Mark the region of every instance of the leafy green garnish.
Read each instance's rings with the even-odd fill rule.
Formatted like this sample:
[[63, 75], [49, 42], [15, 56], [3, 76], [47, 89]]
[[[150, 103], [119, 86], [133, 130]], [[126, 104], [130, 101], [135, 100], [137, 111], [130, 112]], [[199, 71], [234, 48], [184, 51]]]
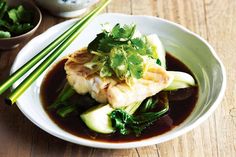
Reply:
[[0, 38], [10, 38], [11, 36], [11, 34], [10, 33], [6, 31], [1, 31], [0, 29]]
[[124, 110], [120, 109], [116, 109], [109, 115], [112, 121], [112, 125], [115, 129], [115, 130], [119, 132], [120, 134], [125, 135], [133, 133], [137, 136], [139, 136], [142, 132], [145, 129], [149, 126], [153, 124], [157, 119], [161, 117], [168, 112], [169, 108], [169, 105], [166, 93], [163, 98], [163, 104], [164, 108], [159, 111], [155, 112], [150, 112], [151, 108], [150, 107], [157, 104], [155, 103], [157, 102], [150, 102], [150, 100], [145, 103], [146, 108], [144, 112], [140, 112], [137, 114], [133, 114], [135, 115], [130, 114]]
[[[12, 9], [8, 11], [8, 15], [9, 17], [13, 22], [14, 23], [19, 23], [21, 15], [21, 11], [20, 10], [22, 10], [22, 7], [19, 6], [17, 9]], [[19, 12], [18, 10], [19, 9]]]
[[162, 65], [160, 59], [158, 59], [157, 58], [156, 63], [161, 66]]
[[100, 42], [101, 39], [105, 38], [105, 33], [102, 32], [102, 33], [97, 34], [96, 38], [91, 42], [89, 44], [87, 49], [89, 49], [87, 50], [91, 52], [92, 51], [98, 50]]
[[27, 10], [21, 5], [20, 5], [16, 8], [14, 8], [8, 11], [8, 15], [9, 17], [13, 22], [14, 23], [26, 23], [31, 22], [32, 18], [33, 18], [32, 16], [32, 12]]
[[127, 26], [129, 25], [124, 25], [124, 27], [121, 27], [120, 24], [116, 24], [113, 28], [111, 32], [111, 36], [115, 39], [119, 40], [120, 39], [127, 40], [131, 39], [135, 31], [136, 26], [135, 25]]
[[5, 1], [1, 0], [0, 1], [0, 19], [2, 19], [4, 15], [7, 10], [8, 6], [7, 8], [7, 3]]
[[[4, 35], [1, 35], [0, 38], [10, 38], [8, 37], [20, 35], [27, 32], [33, 28], [34, 26], [32, 22], [33, 22], [33, 17], [34, 15], [32, 11], [26, 9], [21, 5], [18, 6], [14, 8], [9, 8], [4, 0], [0, 0], [0, 31], [7, 32], [7, 36], [5, 32]], [[1, 34], [3, 34], [2, 32]]]
[[15, 24], [10, 27], [9, 31], [14, 33], [11, 34], [18, 35], [22, 34], [26, 32], [27, 32], [33, 28], [33, 25], [29, 23], [26, 23], [22, 24]]
[[138, 79], [142, 77], [144, 71], [143, 70], [143, 58], [141, 56], [134, 53], [130, 53], [127, 57], [129, 70], [130, 70], [131, 76], [132, 76]]
[[6, 29], [10, 28], [9, 23], [1, 19], [0, 20], [0, 28]]
[[86, 65], [90, 65], [91, 69], [95, 69], [100, 72], [100, 76], [102, 77], [115, 76], [121, 80], [125, 80], [132, 77], [138, 79], [142, 77], [144, 70], [143, 56], [147, 56], [157, 60], [157, 57], [155, 51], [151, 45], [147, 40], [146, 36], [142, 36], [138, 38], [133, 38], [136, 29], [136, 25], [125, 25], [121, 28], [120, 24], [116, 24], [110, 32], [103, 30], [103, 32], [97, 35], [97, 36], [88, 46], [88, 50], [96, 55], [92, 61]]
[[124, 78], [129, 76], [126, 75], [129, 75], [128, 70], [128, 63], [126, 55], [126, 53], [122, 47], [116, 47], [112, 49], [110, 55], [110, 66], [114, 71], [117, 77], [121, 79], [125, 79]]

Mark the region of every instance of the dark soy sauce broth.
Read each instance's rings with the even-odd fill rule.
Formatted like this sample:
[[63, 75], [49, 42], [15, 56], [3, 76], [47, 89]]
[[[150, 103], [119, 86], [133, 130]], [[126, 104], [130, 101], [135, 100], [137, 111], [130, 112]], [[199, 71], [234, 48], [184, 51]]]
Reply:
[[[46, 108], [51, 104], [52, 104], [58, 95], [66, 80], [66, 76], [65, 72], [64, 67], [66, 60], [62, 60], [48, 73], [43, 82], [41, 88], [41, 100], [44, 106], [45, 110], [49, 116], [59, 127], [72, 134], [83, 138], [90, 139], [98, 141], [115, 142], [125, 142], [136, 141], [155, 136], [162, 134], [170, 130], [185, 120], [189, 116], [196, 104], [198, 97], [198, 87], [194, 87], [168, 92], [168, 96], [170, 107], [169, 113], [162, 117], [155, 122], [150, 127], [143, 131], [141, 135], [138, 137], [132, 134], [130, 135], [121, 135], [117, 133], [107, 134], [103, 134], [97, 133], [89, 129], [83, 122], [78, 115], [74, 116], [70, 116], [65, 118], [62, 118], [57, 115], [55, 111], [49, 110]], [[192, 74], [190, 70], [182, 63], [171, 55], [167, 53], [166, 59], [167, 63], [167, 70], [187, 72], [187, 73]], [[73, 99], [80, 100], [82, 96], [78, 94], [73, 95]]]

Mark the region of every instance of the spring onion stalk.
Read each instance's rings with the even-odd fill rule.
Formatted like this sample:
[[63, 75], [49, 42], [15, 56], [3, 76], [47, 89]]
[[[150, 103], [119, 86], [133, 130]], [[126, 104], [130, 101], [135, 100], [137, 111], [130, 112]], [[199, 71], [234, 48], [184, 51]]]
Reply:
[[78, 25], [77, 29], [73, 31], [74, 32], [62, 42], [46, 59], [23, 81], [22, 82], [12, 93], [6, 100], [7, 104], [13, 104], [33, 82], [39, 77], [42, 72], [46, 70], [49, 65], [68, 47], [73, 41], [82, 31], [82, 30], [86, 28], [90, 21], [91, 22], [93, 18], [107, 6], [111, 0], [104, 0], [103, 3], [96, 8], [91, 15], [90, 15]]
[[[89, 17], [93, 17], [91, 16], [98, 11], [100, 7], [98, 6], [97, 8], [87, 14], [66, 31], [62, 34], [50, 44], [46, 47], [30, 60], [19, 69], [10, 76], [7, 81], [0, 85], [0, 94], [1, 94], [7, 90], [10, 87], [21, 77], [30, 69], [41, 60], [54, 49], [66, 38], [70, 35], [76, 30], [80, 27], [80, 25], [86, 21]], [[102, 4], [104, 4], [105, 7], [109, 2], [111, 0], [109, 0]]]

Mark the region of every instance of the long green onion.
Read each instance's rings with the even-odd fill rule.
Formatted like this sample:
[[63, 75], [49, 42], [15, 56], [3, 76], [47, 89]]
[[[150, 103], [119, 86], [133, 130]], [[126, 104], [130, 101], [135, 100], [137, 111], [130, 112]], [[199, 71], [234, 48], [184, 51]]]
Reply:
[[[67, 48], [72, 42], [92, 20], [92, 19], [108, 5], [111, 0], [104, 0], [101, 4], [84, 18], [79, 21], [76, 25], [72, 26], [73, 30], [69, 29], [69, 33], [65, 33], [68, 35], [66, 36], [62, 35], [55, 41], [58, 45], [59, 41], [63, 41], [59, 46], [54, 44], [54, 42], [47, 47], [45, 51], [45, 48], [44, 51], [49, 52], [53, 50], [56, 46], [58, 46], [38, 67], [25, 79], [21, 83], [12, 93], [5, 101], [9, 104], [13, 104], [19, 97], [40, 75], [44, 70], [46, 70], [49, 65]], [[21, 75], [14, 73], [15, 74], [13, 78], [8, 82], [7, 80], [7, 84], [0, 90], [5, 91], [8, 88], [21, 76], [25, 73], [33, 66], [31, 66], [34, 62], [34, 66], [37, 63], [35, 58], [32, 63], [31, 63], [22, 70], [20, 72]], [[41, 58], [37, 57], [37, 61], [40, 61]], [[38, 55], [41, 57], [47, 55], [45, 54], [43, 55]], [[0, 92], [1, 95], [1, 91]]]
[[67, 37], [73, 33], [77, 28], [79, 26], [90, 16], [94, 13], [95, 10], [93, 10], [86, 15], [80, 20], [77, 22], [70, 28], [62, 34], [50, 44], [47, 46], [35, 56], [25, 64], [19, 69], [10, 76], [7, 81], [6, 81], [1, 85], [0, 86], [0, 94], [2, 94], [4, 92], [23, 75], [37, 63], [54, 49]]

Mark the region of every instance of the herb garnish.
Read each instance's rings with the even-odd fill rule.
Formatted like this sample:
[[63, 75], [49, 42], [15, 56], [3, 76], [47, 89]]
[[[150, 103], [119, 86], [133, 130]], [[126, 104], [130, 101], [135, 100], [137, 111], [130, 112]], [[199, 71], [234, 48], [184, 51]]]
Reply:
[[145, 35], [138, 37], [134, 37], [136, 29], [136, 25], [124, 25], [123, 28], [120, 24], [116, 24], [111, 31], [103, 30], [103, 32], [97, 35], [97, 36], [88, 46], [88, 51], [96, 55], [91, 62], [85, 64], [85, 66], [98, 72], [101, 77], [107, 77], [114, 76], [121, 80], [126, 80], [130, 78], [134, 78], [138, 79], [142, 77], [144, 72], [144, 56], [146, 56], [155, 59], [158, 57], [156, 53], [155, 47], [150, 44], [147, 39]]
[[33, 15], [32, 11], [26, 10], [22, 5], [16, 6], [18, 7], [12, 8], [8, 7], [6, 1], [2, 0], [0, 0], [0, 38], [9, 38], [13, 36], [21, 35], [21, 34], [25, 33], [30, 30], [34, 27], [32, 23], [33, 19]]

